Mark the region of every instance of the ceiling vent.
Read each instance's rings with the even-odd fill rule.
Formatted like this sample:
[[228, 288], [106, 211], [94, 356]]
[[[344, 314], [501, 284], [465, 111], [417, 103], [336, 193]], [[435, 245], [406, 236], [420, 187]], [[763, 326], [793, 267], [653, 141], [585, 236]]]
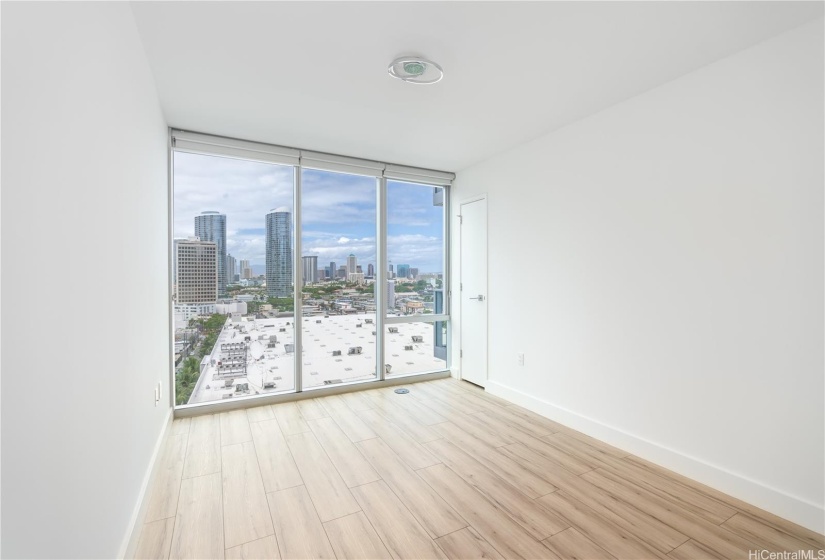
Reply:
[[388, 72], [392, 77], [397, 78], [406, 82], [418, 84], [433, 84], [439, 82], [443, 77], [443, 70], [437, 63], [423, 58], [410, 56], [408, 57], [401, 57], [393, 61], [388, 68]]

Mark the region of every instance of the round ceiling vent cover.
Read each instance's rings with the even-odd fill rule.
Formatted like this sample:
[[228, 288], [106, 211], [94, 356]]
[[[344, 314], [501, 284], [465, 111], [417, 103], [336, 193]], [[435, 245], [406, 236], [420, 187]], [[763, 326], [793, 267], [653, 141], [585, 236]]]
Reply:
[[443, 70], [437, 63], [423, 58], [409, 56], [411, 57], [401, 57], [393, 61], [388, 68], [388, 72], [392, 77], [400, 79], [406, 82], [418, 84], [433, 84], [439, 81], [443, 78]]

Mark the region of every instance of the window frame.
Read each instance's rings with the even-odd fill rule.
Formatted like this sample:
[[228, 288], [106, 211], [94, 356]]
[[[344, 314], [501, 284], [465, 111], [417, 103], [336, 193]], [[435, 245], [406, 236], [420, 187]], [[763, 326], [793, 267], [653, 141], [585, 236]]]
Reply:
[[[435, 379], [449, 376], [452, 366], [450, 263], [450, 188], [455, 177], [453, 173], [379, 162], [195, 132], [184, 131], [170, 127], [168, 131], [168, 224], [167, 238], [168, 261], [170, 265], [168, 282], [170, 341], [169, 397], [176, 418], [348, 392], [361, 389], [363, 385], [377, 387], [401, 384], [413, 377], [420, 379]], [[309, 388], [303, 388], [303, 367], [300, 351], [303, 347], [302, 328], [295, 328], [294, 337], [296, 356], [293, 369], [294, 390], [269, 394], [234, 397], [230, 400], [175, 405], [174, 308], [172, 300], [172, 281], [174, 261], [174, 156], [175, 152], [190, 153], [293, 166], [293, 291], [294, 325], [303, 325], [302, 206], [302, 174], [304, 169], [309, 169], [373, 177], [377, 180], [376, 213], [376, 266], [374, 284], [382, 288], [374, 290], [376, 309], [376, 379]], [[444, 188], [442, 234], [444, 254], [442, 267], [443, 313], [418, 316], [387, 317], [386, 285], [388, 269], [387, 246], [387, 180]], [[447, 323], [445, 369], [387, 376], [385, 370], [385, 334], [388, 326], [406, 323]]]

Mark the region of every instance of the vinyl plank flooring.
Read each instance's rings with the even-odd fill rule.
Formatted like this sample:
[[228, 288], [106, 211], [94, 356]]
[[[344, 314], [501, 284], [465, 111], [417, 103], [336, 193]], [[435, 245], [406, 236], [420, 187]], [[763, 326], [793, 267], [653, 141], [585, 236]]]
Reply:
[[277, 491], [303, 484], [303, 480], [299, 472], [285, 438], [276, 419], [274, 419], [252, 423], [251, 428], [262, 479], [266, 493]]
[[320, 520], [324, 522], [356, 512], [360, 509], [342, 478], [313, 434], [309, 432], [287, 436], [287, 442], [303, 479], [307, 491], [311, 497]]
[[748, 551], [753, 549], [754, 544], [719, 526], [713, 524], [651, 493], [629, 484], [611, 472], [599, 469], [582, 475], [582, 478], [595, 485], [602, 491], [633, 505], [636, 509], [643, 511], [669, 525], [681, 533], [699, 542], [724, 557], [736, 558], [747, 557]]
[[276, 538], [272, 535], [225, 550], [225, 560], [277, 560], [281, 559]]
[[530, 435], [538, 437], [556, 433], [567, 428], [560, 424], [524, 408], [513, 406], [509, 406], [505, 408], [486, 410], [489, 414], [523, 430]]
[[439, 388], [430, 381], [425, 383], [419, 383], [417, 389], [424, 397], [436, 400], [448, 405], [457, 412], [465, 414], [471, 414], [484, 411], [485, 409], [465, 399], [450, 392]]
[[274, 414], [284, 435], [287, 436], [295, 434], [309, 432], [309, 427], [301, 414], [296, 402], [279, 403], [271, 407]]
[[219, 559], [224, 557], [224, 541], [221, 473], [216, 473], [188, 479], [184, 479], [181, 484], [179, 503], [171, 546], [170, 559]]
[[272, 519], [281, 557], [285, 559], [322, 560], [335, 560], [334, 552], [308, 492], [304, 485], [279, 491], [267, 494]]
[[675, 560], [726, 560], [717, 553], [710, 549], [691, 539], [667, 554], [667, 556]]
[[473, 391], [464, 389], [453, 383], [438, 383], [438, 388], [446, 392], [472, 406], [480, 409], [494, 412], [506, 410], [504, 406], [490, 401], [490, 400], [483, 398], [482, 394], [477, 394]]
[[373, 403], [359, 392], [352, 392], [350, 393], [344, 393], [339, 396], [344, 403], [352, 410], [356, 412], [364, 410], [368, 410], [374, 408]]
[[[616, 525], [636, 536], [643, 536], [644, 541], [661, 552], [666, 553], [686, 541], [688, 537], [662, 522], [656, 517], [635, 508], [628, 503], [600, 489], [584, 478], [588, 474], [576, 476], [562, 468], [544, 471], [545, 478], [574, 498], [595, 511]], [[529, 450], [517, 444], [509, 448], [502, 448], [502, 452], [508, 453], [514, 450], [512, 457], [529, 457]], [[528, 459], [521, 464], [533, 467], [533, 463]]]
[[418, 471], [422, 478], [449, 504], [464, 517], [479, 534], [506, 558], [520, 558], [527, 559], [548, 558], [557, 560], [556, 556], [546, 547], [537, 541], [518, 524], [481, 494], [467, 484], [455, 473], [445, 465], [441, 464]]
[[175, 435], [171, 434], [166, 439], [160, 459], [160, 464], [154, 480], [152, 490], [147, 507], [144, 522], [150, 522], [176, 516], [179, 492], [184, 466], [188, 434]]
[[172, 421], [171, 430], [171, 435], [185, 435], [189, 433], [191, 418], [177, 418]]
[[504, 407], [511, 406], [513, 403], [494, 395], [486, 390], [486, 389], [470, 382], [453, 378], [449, 378], [443, 381], [449, 386], [451, 385], [462, 390], [467, 391], [492, 403]]
[[371, 429], [375, 433], [408, 465], [414, 469], [427, 467], [440, 462], [409, 434], [397, 426], [376, 410], [366, 410], [358, 413]]
[[190, 478], [219, 472], [221, 468], [221, 437], [219, 421], [217, 415], [206, 415], [191, 418], [190, 428], [187, 446], [185, 463], [183, 473], [183, 478]]
[[136, 558], [309, 558], [529, 558], [630, 560], [692, 560], [746, 558], [749, 550], [818, 552], [825, 544], [823, 536], [496, 397], [464, 382], [449, 379], [410, 384], [410, 394], [399, 395], [388, 387], [172, 421], [162, 445], [136, 548]]
[[463, 418], [468, 415], [451, 407], [448, 403], [432, 398], [427, 395], [422, 393], [413, 397], [412, 401], [421, 409], [438, 418], [443, 418], [442, 422], [434, 422], [427, 425], [441, 424], [444, 421], [453, 421], [457, 418]]
[[406, 464], [401, 460], [381, 438], [363, 441], [357, 444], [362, 453], [370, 462], [386, 483], [401, 500], [432, 538], [439, 537], [467, 526], [466, 521], [452, 508]]
[[733, 516], [737, 511], [731, 507], [724, 504], [696, 490], [689, 488], [670, 479], [639, 468], [631, 463], [621, 460], [614, 460], [606, 470], [613, 472], [628, 481], [638, 486], [702, 517], [715, 524], [720, 524]]
[[480, 440], [468, 434], [450, 422], [446, 422], [435, 427], [445, 438], [467, 453], [473, 456], [493, 472], [507, 480], [527, 496], [531, 498], [536, 498], [554, 491], [556, 487], [541, 476], [526, 468], [495, 448], [489, 447]]
[[329, 416], [320, 402], [320, 398], [314, 398], [312, 399], [307, 399], [296, 402], [302, 417], [307, 421], [327, 417]]
[[338, 560], [377, 560], [391, 558], [390, 553], [363, 512], [359, 512], [325, 523], [324, 526]]
[[501, 433], [505, 433], [512, 442], [519, 443], [541, 455], [551, 461], [575, 474], [580, 474], [595, 469], [596, 465], [581, 460], [576, 456], [555, 447], [544, 440], [527, 433], [520, 428], [485, 413], [473, 415], [484, 429]]
[[418, 443], [425, 443], [442, 437], [431, 428], [421, 423], [412, 415], [408, 411], [397, 405], [392, 401], [380, 398], [373, 410], [382, 416], [386, 418], [387, 422], [392, 422], [409, 435]]
[[[785, 532], [775, 529], [744, 513], [738, 513], [720, 525], [721, 526], [757, 544], [763, 548], [776, 551], [788, 551], [815, 550], [812, 546], [802, 540], [792, 536]], [[812, 557], [817, 557], [818, 546]]]
[[268, 536], [274, 533], [255, 448], [254, 442], [245, 442], [222, 447], [222, 464], [224, 531], [224, 548], [231, 548], [241, 544]]
[[622, 460], [645, 471], [670, 480], [745, 513], [776, 529], [791, 534], [813, 546], [825, 549], [825, 536], [770, 513], [698, 482], [637, 457], [629, 455]]
[[380, 477], [369, 463], [332, 418], [327, 417], [308, 421], [309, 426], [347, 486], [352, 487], [379, 480]]
[[394, 559], [408, 560], [445, 559], [447, 558], [422, 527], [383, 480], [353, 488], [353, 493], [360, 506]]
[[157, 560], [164, 560], [169, 558], [171, 543], [175, 521], [173, 517], [144, 524], [141, 529], [141, 532], [133, 559]]
[[609, 468], [617, 459], [612, 455], [568, 435], [560, 432], [544, 438], [543, 441], [594, 468]]
[[428, 448], [469, 485], [485, 496], [492, 503], [507, 514], [537, 540], [542, 540], [564, 530], [569, 525], [520, 492], [515, 487], [496, 475], [473, 458], [448, 441], [439, 440], [426, 444]]
[[451, 560], [480, 560], [484, 559], [499, 560], [505, 559], [485, 540], [471, 527], [468, 527], [439, 538], [435, 541], [439, 546]]
[[252, 440], [249, 423], [246, 410], [234, 410], [219, 414], [221, 435], [221, 445], [231, 445]]
[[352, 443], [377, 437], [377, 435], [363, 420], [342, 401], [336, 396], [322, 398], [321, 403], [326, 410], [329, 416], [333, 418]]
[[[418, 400], [409, 395], [398, 395], [399, 398], [394, 401], [409, 414], [422, 424], [429, 426], [447, 421], [447, 418], [430, 408], [424, 405]], [[410, 390], [414, 390], [415, 386], [413, 385]]]
[[492, 447], [499, 447], [517, 442], [518, 440], [512, 437], [512, 435], [507, 433], [509, 430], [492, 429], [480, 420], [484, 417], [479, 414], [466, 415], [462, 414], [452, 418], [451, 422], [469, 434], [481, 440], [488, 445]]
[[567, 520], [570, 525], [603, 549], [619, 560], [633, 560], [659, 558], [666, 558], [663, 554], [639, 540], [631, 534], [612, 523], [585, 505], [560, 491], [538, 498], [540, 502], [562, 518]]
[[247, 409], [248, 422], [252, 423], [257, 422], [265, 420], [270, 420], [275, 418], [274, 414], [270, 405], [266, 405], [264, 406], [260, 406]]
[[545, 540], [544, 544], [553, 551], [561, 558], [568, 560], [615, 560], [615, 557], [607, 552], [574, 528], [571, 527]]

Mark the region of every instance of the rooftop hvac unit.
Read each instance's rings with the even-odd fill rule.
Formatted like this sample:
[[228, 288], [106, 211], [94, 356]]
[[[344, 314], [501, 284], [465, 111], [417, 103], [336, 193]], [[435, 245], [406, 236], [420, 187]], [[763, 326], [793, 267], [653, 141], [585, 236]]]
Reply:
[[398, 328], [396, 327], [388, 327], [388, 332], [393, 334], [398, 333]]
[[364, 322], [368, 324], [372, 324], [373, 323], [373, 319], [365, 319]]
[[286, 332], [286, 328], [285, 327], [281, 327], [279, 330], [279, 332]]
[[288, 353], [293, 353], [294, 351], [294, 344], [286, 344], [284, 345], [285, 349], [285, 352]]
[[411, 345], [405, 345], [404, 350], [407, 351], [411, 351], [415, 348]]
[[422, 343], [423, 341], [423, 336], [419, 335], [414, 335], [411, 337], [413, 343]]
[[322, 322], [320, 319], [318, 320], [316, 320], [316, 324], [321, 324]]
[[340, 356], [341, 354], [341, 350], [333, 350], [332, 353], [333, 356]]
[[361, 354], [362, 352], [362, 347], [358, 346], [354, 347], [350, 347], [348, 350], [348, 355], [352, 355]]
[[357, 323], [356, 326], [356, 328], [361, 328], [362, 326], [362, 324], [361, 323]]
[[393, 367], [389, 364], [385, 364], [385, 373], [388, 374], [391, 372], [392, 368]]

